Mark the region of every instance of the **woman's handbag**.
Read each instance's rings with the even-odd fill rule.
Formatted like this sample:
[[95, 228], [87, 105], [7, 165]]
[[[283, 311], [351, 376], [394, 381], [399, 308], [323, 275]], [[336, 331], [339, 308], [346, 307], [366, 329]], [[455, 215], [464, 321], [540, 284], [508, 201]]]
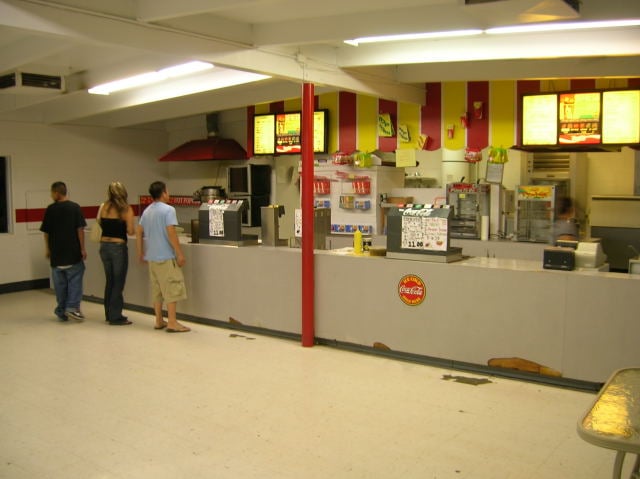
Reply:
[[100, 223], [101, 211], [104, 203], [102, 203], [99, 208], [96, 219], [91, 228], [90, 233], [90, 240], [94, 242], [101, 242], [102, 230]]

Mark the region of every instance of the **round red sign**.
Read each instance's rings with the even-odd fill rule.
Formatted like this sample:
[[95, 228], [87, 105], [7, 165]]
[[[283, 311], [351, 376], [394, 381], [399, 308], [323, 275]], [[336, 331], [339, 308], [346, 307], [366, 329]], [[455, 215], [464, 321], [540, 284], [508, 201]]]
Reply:
[[398, 286], [398, 293], [401, 300], [407, 305], [414, 306], [421, 304], [426, 296], [426, 288], [422, 279], [415, 275], [406, 275], [400, 279]]

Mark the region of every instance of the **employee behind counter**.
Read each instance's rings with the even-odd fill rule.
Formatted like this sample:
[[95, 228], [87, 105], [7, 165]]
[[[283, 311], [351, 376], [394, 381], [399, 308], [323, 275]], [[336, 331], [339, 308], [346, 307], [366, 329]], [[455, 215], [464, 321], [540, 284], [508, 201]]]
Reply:
[[560, 198], [557, 217], [552, 229], [552, 244], [556, 244], [557, 240], [563, 240], [578, 241], [579, 237], [578, 224], [575, 218], [575, 212], [571, 198], [567, 197]]

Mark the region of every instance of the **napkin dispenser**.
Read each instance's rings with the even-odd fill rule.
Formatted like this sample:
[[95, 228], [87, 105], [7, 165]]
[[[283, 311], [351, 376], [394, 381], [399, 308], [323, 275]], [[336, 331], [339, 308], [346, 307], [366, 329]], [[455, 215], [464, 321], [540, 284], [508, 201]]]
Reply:
[[543, 256], [543, 268], [546, 269], [562, 270], [569, 271], [574, 270], [575, 266], [575, 251], [573, 248], [565, 247], [548, 247], [544, 249]]

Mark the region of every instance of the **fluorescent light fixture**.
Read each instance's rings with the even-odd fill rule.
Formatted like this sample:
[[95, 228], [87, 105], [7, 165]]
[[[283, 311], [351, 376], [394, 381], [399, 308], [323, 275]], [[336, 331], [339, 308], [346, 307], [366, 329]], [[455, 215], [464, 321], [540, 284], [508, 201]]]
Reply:
[[363, 37], [343, 41], [344, 43], [355, 46], [366, 43], [371, 43], [390, 42], [429, 39], [447, 38], [471, 36], [481, 34], [483, 31], [479, 29], [470, 29], [466, 30], [461, 30], [437, 32], [430, 32], [406, 34], [386, 35], [381, 36]]
[[148, 72], [130, 77], [99, 85], [88, 90], [89, 94], [108, 95], [113, 92], [134, 88], [160, 82], [165, 80], [195, 73], [210, 69], [215, 66], [210, 63], [197, 61], [193, 61], [187, 63], [173, 66], [153, 72]]
[[572, 22], [556, 23], [530, 24], [491, 28], [484, 31], [488, 34], [504, 34], [523, 33], [540, 32], [561, 31], [585, 29], [612, 28], [618, 28], [634, 26], [640, 26], [640, 19], [626, 19], [624, 20], [598, 21], [590, 22]]
[[485, 30], [475, 29], [460, 30], [437, 32], [431, 32], [362, 37], [353, 39], [345, 40], [344, 43], [354, 46], [361, 44], [431, 39], [463, 37], [478, 35], [483, 33], [490, 34], [510, 34], [540, 32], [563, 31], [585, 29], [612, 28], [622, 28], [627, 27], [640, 26], [640, 19], [625, 19], [621, 20], [617, 20], [586, 22], [575, 22], [553, 23], [529, 24], [491, 28]]

